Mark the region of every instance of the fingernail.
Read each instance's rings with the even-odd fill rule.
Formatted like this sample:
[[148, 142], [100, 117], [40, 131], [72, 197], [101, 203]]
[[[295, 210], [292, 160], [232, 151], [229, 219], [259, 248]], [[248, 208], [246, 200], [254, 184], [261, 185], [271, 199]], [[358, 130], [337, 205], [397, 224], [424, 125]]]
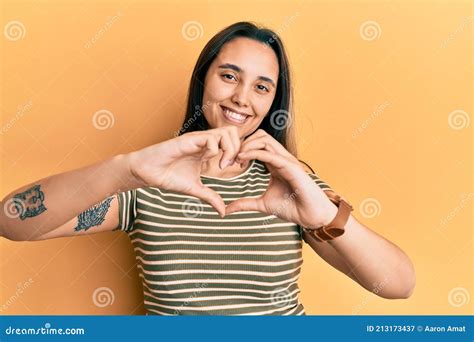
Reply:
[[224, 169], [227, 165], [228, 161], [224, 160], [221, 160], [220, 164], [219, 165], [220, 169]]

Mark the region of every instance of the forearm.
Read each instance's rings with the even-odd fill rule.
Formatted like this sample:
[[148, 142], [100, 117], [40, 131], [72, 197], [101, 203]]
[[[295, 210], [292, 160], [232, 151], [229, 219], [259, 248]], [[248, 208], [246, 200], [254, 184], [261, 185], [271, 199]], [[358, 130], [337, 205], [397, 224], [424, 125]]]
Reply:
[[46, 233], [65, 223], [85, 210], [112, 194], [138, 187], [138, 183], [132, 175], [129, 166], [129, 155], [117, 155], [104, 161], [81, 168], [44, 178], [13, 191], [2, 200], [0, 214], [0, 231], [1, 235], [11, 240], [28, 240]]
[[415, 286], [415, 273], [413, 265], [409, 258], [402, 250], [392, 243], [368, 228], [358, 222], [354, 216], [350, 215], [349, 219], [345, 227], [345, 234], [328, 242], [344, 259], [349, 266], [361, 285], [368, 290], [384, 298], [406, 298], [410, 296]]

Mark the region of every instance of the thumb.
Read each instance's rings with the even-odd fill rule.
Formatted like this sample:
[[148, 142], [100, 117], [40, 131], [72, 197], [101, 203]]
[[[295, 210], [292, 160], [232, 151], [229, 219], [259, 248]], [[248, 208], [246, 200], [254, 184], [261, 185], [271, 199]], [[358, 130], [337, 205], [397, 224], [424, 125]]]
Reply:
[[258, 199], [252, 198], [242, 198], [230, 203], [225, 209], [225, 213], [226, 215], [230, 214], [234, 212], [243, 211], [261, 211], [260, 208], [259, 204]]
[[222, 219], [225, 215], [225, 204], [221, 196], [213, 190], [203, 185], [201, 185], [196, 188], [192, 189], [189, 193], [191, 195], [199, 198], [203, 200], [209, 204], [214, 207], [221, 217]]

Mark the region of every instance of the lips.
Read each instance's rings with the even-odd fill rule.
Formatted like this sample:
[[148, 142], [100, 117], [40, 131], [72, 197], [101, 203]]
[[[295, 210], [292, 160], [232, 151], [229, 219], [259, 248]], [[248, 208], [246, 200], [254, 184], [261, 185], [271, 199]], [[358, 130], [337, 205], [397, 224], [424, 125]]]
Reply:
[[228, 121], [235, 124], [241, 124], [245, 123], [250, 116], [239, 112], [236, 112], [224, 106], [221, 106], [224, 118]]

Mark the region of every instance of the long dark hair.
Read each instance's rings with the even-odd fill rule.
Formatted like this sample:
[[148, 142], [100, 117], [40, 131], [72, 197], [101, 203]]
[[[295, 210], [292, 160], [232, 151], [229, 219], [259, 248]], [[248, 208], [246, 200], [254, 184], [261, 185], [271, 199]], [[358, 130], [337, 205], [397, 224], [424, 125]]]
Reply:
[[207, 121], [202, 113], [202, 108], [207, 105], [202, 103], [204, 91], [204, 83], [207, 71], [225, 43], [239, 37], [244, 37], [256, 40], [265, 44], [274, 51], [278, 59], [279, 73], [275, 98], [268, 113], [263, 120], [258, 128], [263, 129], [282, 145], [297, 158], [297, 152], [294, 128], [294, 114], [292, 108], [293, 91], [291, 82], [288, 58], [282, 41], [278, 34], [267, 28], [262, 28], [251, 22], [243, 21], [231, 25], [218, 32], [205, 46], [201, 52], [194, 68], [189, 86], [186, 112], [184, 120], [178, 135], [193, 131], [205, 130], [209, 128]]

